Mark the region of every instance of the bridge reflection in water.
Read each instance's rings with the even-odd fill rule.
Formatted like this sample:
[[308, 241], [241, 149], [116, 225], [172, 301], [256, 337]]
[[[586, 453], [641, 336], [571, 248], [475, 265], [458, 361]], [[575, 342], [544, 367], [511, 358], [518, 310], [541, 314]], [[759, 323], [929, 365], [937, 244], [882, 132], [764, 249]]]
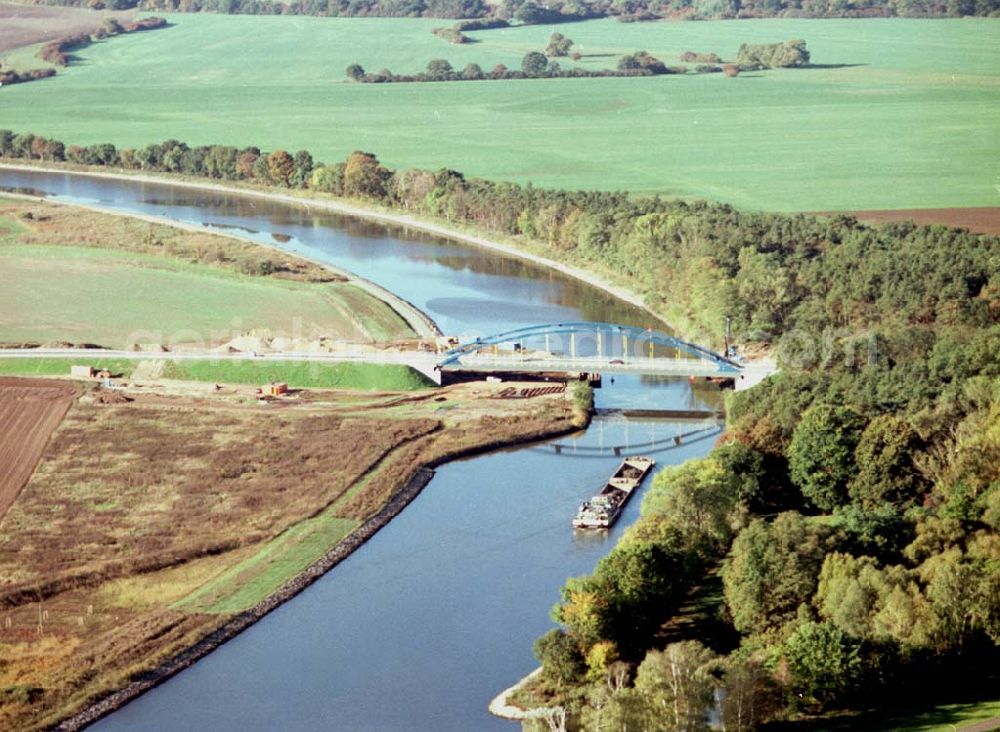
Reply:
[[646, 417], [635, 423], [628, 416], [620, 415], [598, 416], [593, 422], [586, 442], [574, 440], [549, 442], [529, 449], [574, 458], [603, 458], [633, 454], [658, 455], [682, 448], [702, 441], [714, 439], [722, 433], [724, 428], [723, 422], [718, 418], [680, 420], [673, 418], [658, 420]]

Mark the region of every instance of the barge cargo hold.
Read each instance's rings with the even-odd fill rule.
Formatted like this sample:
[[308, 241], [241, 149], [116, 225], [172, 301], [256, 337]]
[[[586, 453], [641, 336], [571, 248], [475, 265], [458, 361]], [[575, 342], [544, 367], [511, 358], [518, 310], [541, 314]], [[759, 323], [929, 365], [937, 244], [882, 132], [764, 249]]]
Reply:
[[582, 504], [573, 521], [573, 528], [578, 529], [602, 529], [611, 527], [617, 519], [631, 495], [639, 487], [643, 480], [656, 464], [654, 459], [641, 456], [632, 456], [625, 459], [606, 484], [601, 492]]

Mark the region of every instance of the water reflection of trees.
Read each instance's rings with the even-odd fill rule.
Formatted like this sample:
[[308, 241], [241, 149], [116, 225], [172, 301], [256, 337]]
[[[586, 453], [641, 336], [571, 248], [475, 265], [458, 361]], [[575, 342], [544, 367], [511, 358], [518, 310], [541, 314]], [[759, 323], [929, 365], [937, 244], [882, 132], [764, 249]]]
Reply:
[[[623, 302], [597, 288], [569, 276], [517, 257], [480, 249], [410, 227], [327, 212], [319, 214], [288, 204], [236, 196], [213, 194], [192, 194], [185, 192], [169, 201], [173, 205], [205, 207], [243, 218], [264, 218], [275, 228], [334, 229], [355, 241], [394, 240], [408, 244], [430, 245], [431, 250], [420, 250], [418, 255], [402, 254], [413, 261], [431, 262], [456, 272], [464, 272], [507, 280], [528, 280], [536, 282], [550, 281], [554, 286], [548, 289], [549, 301], [556, 305], [579, 310], [581, 319], [647, 327], [659, 325], [653, 317], [641, 309]], [[348, 243], [347, 248], [356, 256], [364, 253]]]
[[[553, 286], [546, 288], [545, 299], [555, 305], [578, 310], [580, 319], [646, 327], [661, 325], [642, 309], [623, 302], [597, 288], [546, 267], [515, 257], [472, 247], [408, 226], [368, 220], [326, 211], [319, 213], [309, 209], [308, 201], [295, 204], [235, 194], [175, 188], [167, 185], [145, 183], [141, 186], [143, 203], [152, 207], [186, 207], [207, 210], [224, 217], [236, 217], [260, 223], [262, 229], [276, 230], [285, 235], [292, 234], [305, 231], [327, 229], [346, 235], [347, 241], [337, 242], [347, 252], [356, 256], [364, 256], [363, 243], [380, 240], [390, 245], [397, 242], [427, 246], [411, 252], [397, 250], [397, 254], [413, 261], [432, 263], [456, 272], [465, 272], [506, 281], [496, 284], [495, 292], [512, 299], [531, 297], [528, 292], [517, 293], [512, 286], [516, 281], [549, 282]], [[108, 193], [108, 183], [102, 180], [99, 193]]]

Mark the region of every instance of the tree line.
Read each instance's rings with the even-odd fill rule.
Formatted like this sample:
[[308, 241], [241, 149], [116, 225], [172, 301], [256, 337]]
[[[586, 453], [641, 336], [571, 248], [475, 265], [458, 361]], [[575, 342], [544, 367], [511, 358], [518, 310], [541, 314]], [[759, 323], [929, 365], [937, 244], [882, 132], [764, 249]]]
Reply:
[[158, 17], [148, 17], [139, 20], [122, 23], [113, 18], [106, 19], [101, 27], [92, 33], [84, 32], [70, 35], [45, 44], [38, 53], [38, 57], [47, 62], [60, 66], [68, 66], [70, 58], [69, 54], [73, 51], [84, 47], [93, 42], [118, 35], [166, 27], [167, 23], [165, 19]]
[[55, 75], [56, 71], [51, 68], [46, 68], [34, 69], [22, 72], [14, 70], [5, 70], [0, 67], [0, 86], [22, 83], [50, 77]]
[[304, 15], [342, 17], [367, 17], [495, 18], [533, 24], [562, 22], [603, 17], [615, 17], [624, 22], [664, 19], [717, 19], [783, 17], [825, 18], [997, 16], [1000, 12], [1000, 0], [855, 0], [847, 4], [838, 0], [676, 0], [668, 4], [653, 0], [593, 0], [583, 3], [573, 0], [507, 0], [491, 5], [481, 0], [293, 0], [286, 2], [279, 0], [33, 0], [37, 4], [42, 4], [122, 10], [136, 8], [147, 11], [178, 12], [211, 12], [225, 14], [266, 15]]
[[[687, 66], [670, 66], [644, 50], [620, 57], [614, 69], [590, 70], [577, 67], [563, 68], [555, 58], [569, 57], [575, 61], [582, 59], [581, 54], [573, 51], [574, 41], [561, 33], [553, 33], [544, 52], [532, 51], [523, 56], [520, 69], [509, 69], [505, 64], [498, 64], [487, 72], [477, 63], [469, 63], [461, 70], [456, 70], [446, 59], [433, 59], [428, 63], [425, 71], [417, 74], [396, 74], [385, 68], [369, 73], [358, 63], [349, 65], [345, 72], [348, 79], [361, 83], [394, 83], [557, 78], [588, 78], [646, 76], [672, 74], [687, 74]], [[764, 44], [741, 44], [736, 63], [723, 63], [718, 54], [685, 52], [679, 56], [682, 61], [699, 61], [694, 70], [698, 73], [724, 72], [729, 76], [737, 76], [741, 70], [800, 67], [808, 64], [810, 56], [804, 40], [792, 40], [783, 42]]]
[[427, 63], [426, 72], [415, 74], [395, 74], [386, 68], [373, 73], [366, 72], [360, 64], [350, 64], [345, 72], [348, 79], [361, 83], [395, 83], [522, 79], [631, 77], [686, 73], [686, 67], [670, 67], [644, 51], [622, 57], [619, 61], [616, 69], [591, 70], [579, 68], [562, 68], [558, 62], [551, 60], [541, 51], [528, 52], [523, 58], [520, 69], [509, 69], [505, 64], [498, 64], [486, 73], [479, 64], [469, 63], [459, 72], [446, 59], [434, 59]]
[[451, 43], [458, 44], [463, 44], [471, 42], [471, 38], [465, 35], [465, 31], [487, 30], [510, 27], [510, 21], [503, 19], [495, 18], [493, 19], [469, 19], [457, 21], [454, 25], [447, 27], [439, 27], [432, 30], [433, 34]]

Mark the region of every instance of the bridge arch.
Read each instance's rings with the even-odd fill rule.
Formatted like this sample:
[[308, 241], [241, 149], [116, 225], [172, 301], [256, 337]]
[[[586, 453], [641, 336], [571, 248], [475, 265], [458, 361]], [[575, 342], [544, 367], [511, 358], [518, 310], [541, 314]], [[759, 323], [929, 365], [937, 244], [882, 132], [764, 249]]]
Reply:
[[[577, 358], [577, 339], [582, 336], [596, 339], [598, 360], [604, 357], [603, 348], [605, 334], [622, 340], [622, 364], [629, 358], [636, 358], [634, 354], [629, 354], [628, 344], [649, 344], [650, 349], [657, 346], [673, 349], [690, 357], [709, 362], [722, 374], [737, 374], [742, 367], [732, 360], [705, 347], [681, 339], [660, 331], [616, 324], [597, 322], [569, 322], [533, 325], [485, 337], [457, 346], [444, 353], [438, 364], [439, 369], [460, 364], [462, 358], [506, 344], [517, 344], [517, 351], [529, 339], [545, 338], [547, 351], [550, 337], [554, 336], [569, 337], [570, 358]], [[611, 359], [609, 364], [620, 359]]]

